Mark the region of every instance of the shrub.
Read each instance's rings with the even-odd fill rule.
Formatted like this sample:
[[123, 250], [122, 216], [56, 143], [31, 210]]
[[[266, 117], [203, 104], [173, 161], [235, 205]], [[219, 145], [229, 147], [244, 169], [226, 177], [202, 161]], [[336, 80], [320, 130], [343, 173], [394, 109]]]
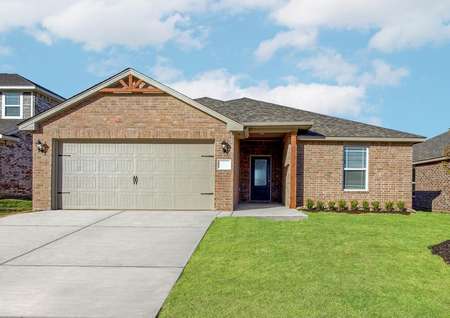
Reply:
[[393, 212], [394, 210], [394, 202], [390, 201], [387, 201], [385, 204], [385, 210], [388, 212]]
[[368, 201], [366, 200], [365, 199], [362, 203], [363, 210], [366, 212], [369, 212], [370, 210], [370, 206]]
[[314, 201], [311, 199], [307, 199], [306, 206], [308, 210], [312, 210], [314, 207]]
[[319, 211], [323, 211], [325, 207], [325, 205], [323, 201], [318, 200], [316, 203], [316, 209]]
[[351, 210], [355, 211], [358, 210], [359, 204], [360, 203], [356, 200], [351, 200], [350, 204], [351, 208]]
[[334, 201], [328, 201], [328, 209], [332, 211], [336, 210], [336, 202]]
[[405, 207], [405, 202], [403, 201], [398, 201], [397, 204], [397, 209], [398, 207], [399, 211], [404, 212], [406, 210]]
[[375, 212], [379, 212], [380, 210], [380, 202], [378, 201], [374, 201], [370, 204], [372, 204], [373, 211]]
[[339, 211], [343, 211], [347, 210], [347, 202], [344, 200], [339, 200], [338, 203], [338, 207]]

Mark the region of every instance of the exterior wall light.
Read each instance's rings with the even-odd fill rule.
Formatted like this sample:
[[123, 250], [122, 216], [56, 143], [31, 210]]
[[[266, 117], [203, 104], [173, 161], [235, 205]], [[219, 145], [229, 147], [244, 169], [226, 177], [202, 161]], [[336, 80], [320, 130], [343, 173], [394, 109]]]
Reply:
[[44, 143], [39, 140], [36, 143], [36, 147], [38, 151], [38, 152], [45, 153], [48, 151], [49, 147], [44, 141]]
[[227, 142], [226, 141], [222, 141], [221, 145], [222, 147], [223, 152], [227, 154], [229, 153], [231, 149], [231, 145]]

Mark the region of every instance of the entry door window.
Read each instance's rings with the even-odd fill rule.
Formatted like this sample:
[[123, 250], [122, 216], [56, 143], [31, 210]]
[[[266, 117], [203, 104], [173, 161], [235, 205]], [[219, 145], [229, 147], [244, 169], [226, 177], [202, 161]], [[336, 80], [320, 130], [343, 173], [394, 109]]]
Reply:
[[271, 197], [270, 192], [271, 169], [270, 168], [271, 164], [270, 157], [251, 157], [251, 180], [250, 199], [253, 201], [270, 201]]

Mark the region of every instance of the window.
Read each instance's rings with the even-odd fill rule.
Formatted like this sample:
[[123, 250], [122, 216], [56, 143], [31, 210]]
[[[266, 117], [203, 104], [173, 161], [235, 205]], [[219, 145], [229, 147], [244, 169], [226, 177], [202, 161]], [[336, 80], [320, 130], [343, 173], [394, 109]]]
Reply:
[[22, 96], [20, 93], [12, 92], [8, 92], [3, 94], [3, 102], [2, 117], [5, 118], [18, 118], [18, 119], [22, 118]]
[[344, 190], [353, 191], [368, 191], [368, 148], [364, 147], [344, 147]]

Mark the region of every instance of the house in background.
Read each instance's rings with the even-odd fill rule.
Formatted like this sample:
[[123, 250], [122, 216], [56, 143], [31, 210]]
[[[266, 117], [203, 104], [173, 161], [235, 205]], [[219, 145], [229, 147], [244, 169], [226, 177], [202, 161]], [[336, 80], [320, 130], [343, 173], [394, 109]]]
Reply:
[[0, 197], [31, 197], [32, 171], [32, 135], [28, 132], [20, 132], [17, 127], [17, 124], [58, 104], [64, 100], [64, 98], [41, 86], [17, 74], [10, 74], [0, 73], [0, 106], [1, 110], [0, 119]]
[[413, 149], [414, 179], [414, 208], [418, 210], [439, 211], [450, 211], [450, 130], [430, 139], [423, 143], [415, 145]]
[[194, 100], [132, 69], [126, 69], [58, 105], [19, 124], [21, 131], [33, 133], [33, 209], [131, 209], [232, 210], [237, 208], [240, 202], [278, 202], [293, 208], [303, 205], [306, 199], [323, 200], [378, 200], [382, 202], [404, 200], [407, 207], [412, 207], [412, 145], [425, 140], [421, 136], [246, 98], [228, 101], [205, 98]]

